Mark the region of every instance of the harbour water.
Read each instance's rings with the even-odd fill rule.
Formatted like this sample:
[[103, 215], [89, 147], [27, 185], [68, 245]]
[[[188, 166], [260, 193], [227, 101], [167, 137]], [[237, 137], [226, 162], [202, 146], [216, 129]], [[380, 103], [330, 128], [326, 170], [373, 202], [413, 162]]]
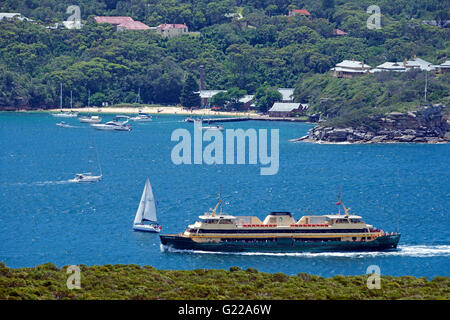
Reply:
[[[449, 239], [450, 183], [450, 145], [400, 144], [372, 145], [322, 145], [291, 142], [287, 140], [304, 135], [312, 125], [303, 123], [249, 121], [224, 124], [225, 128], [280, 129], [279, 173], [272, 175], [260, 175], [260, 165], [174, 165], [171, 160], [171, 152], [176, 143], [171, 141], [171, 133], [179, 127], [193, 131], [193, 123], [180, 122], [184, 117], [158, 115], [153, 122], [132, 123], [132, 132], [108, 132], [96, 131], [74, 119], [64, 120], [73, 124], [75, 128], [62, 128], [55, 125], [58, 119], [46, 114], [0, 113], [0, 261], [11, 267], [28, 267], [50, 262], [60, 266], [72, 264], [100, 265], [133, 263], [163, 269], [192, 269], [203, 268], [228, 269], [233, 266], [256, 268], [261, 271], [294, 274], [304, 272], [323, 276], [364, 274], [369, 266], [378, 265], [382, 275], [449, 276], [450, 243]], [[180, 233], [202, 213], [215, 206], [220, 188], [223, 194], [225, 212], [235, 215], [256, 215], [263, 219], [270, 211], [291, 211], [296, 219], [307, 213], [324, 214], [337, 212], [338, 185], [341, 185], [343, 202], [351, 208], [351, 213], [363, 216], [365, 222], [388, 231], [399, 231], [402, 235], [398, 250], [379, 253], [296, 253], [282, 254], [252, 253], [238, 254], [162, 251], [158, 234], [133, 232], [132, 224], [146, 178], [150, 178], [157, 203], [158, 218], [163, 227], [162, 233]], [[100, 183], [80, 184], [70, 182], [76, 173], [89, 171], [93, 151], [89, 147], [93, 137], [104, 176]], [[104, 121], [113, 118], [102, 115]]]

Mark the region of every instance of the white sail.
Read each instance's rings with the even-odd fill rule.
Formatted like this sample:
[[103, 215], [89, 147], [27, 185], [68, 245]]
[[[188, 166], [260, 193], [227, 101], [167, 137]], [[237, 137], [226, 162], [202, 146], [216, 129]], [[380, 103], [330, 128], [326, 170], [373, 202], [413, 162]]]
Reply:
[[148, 177], [143, 191], [138, 209], [134, 220], [134, 224], [141, 224], [144, 220], [148, 221], [157, 222], [156, 213], [156, 208], [153, 194], [151, 186]]

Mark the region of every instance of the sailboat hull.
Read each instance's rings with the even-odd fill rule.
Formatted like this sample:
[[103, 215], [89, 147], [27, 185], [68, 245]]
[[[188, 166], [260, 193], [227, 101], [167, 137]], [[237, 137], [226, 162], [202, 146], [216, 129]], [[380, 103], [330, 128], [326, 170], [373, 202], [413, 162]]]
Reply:
[[161, 231], [161, 227], [160, 226], [151, 224], [152, 225], [147, 225], [141, 224], [143, 225], [133, 225], [133, 230], [138, 231], [147, 232], [158, 233]]

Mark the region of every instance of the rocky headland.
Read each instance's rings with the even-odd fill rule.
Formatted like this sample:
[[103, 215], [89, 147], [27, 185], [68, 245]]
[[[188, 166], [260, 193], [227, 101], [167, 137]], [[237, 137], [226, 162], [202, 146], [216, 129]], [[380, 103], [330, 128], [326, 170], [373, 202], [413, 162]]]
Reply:
[[309, 130], [308, 134], [300, 138], [290, 140], [293, 141], [301, 141], [319, 143], [406, 143], [448, 143], [450, 140], [450, 119], [442, 113], [444, 106], [440, 105], [435, 105], [415, 111], [405, 113], [397, 112], [392, 112], [385, 115], [378, 115], [370, 117], [371, 126], [363, 125], [355, 127], [336, 128], [320, 124]]

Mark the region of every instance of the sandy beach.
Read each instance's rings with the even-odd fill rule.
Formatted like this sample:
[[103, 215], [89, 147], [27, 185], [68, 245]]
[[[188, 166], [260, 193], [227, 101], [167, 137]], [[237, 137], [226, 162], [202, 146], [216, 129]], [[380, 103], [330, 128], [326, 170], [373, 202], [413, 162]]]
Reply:
[[[256, 117], [262, 117], [254, 112], [232, 112], [216, 111], [209, 109], [202, 109], [188, 110], [181, 107], [171, 106], [129, 107], [112, 107], [103, 107], [75, 108], [71, 109], [65, 108], [61, 109], [64, 111], [72, 111], [82, 113], [89, 113], [112, 114], [137, 114], [141, 112], [152, 114], [173, 114], [199, 116], [203, 115], [206, 116], [238, 116], [245, 117], [249, 116]], [[45, 111], [52, 112], [58, 112], [61, 110], [59, 109], [49, 109]]]

